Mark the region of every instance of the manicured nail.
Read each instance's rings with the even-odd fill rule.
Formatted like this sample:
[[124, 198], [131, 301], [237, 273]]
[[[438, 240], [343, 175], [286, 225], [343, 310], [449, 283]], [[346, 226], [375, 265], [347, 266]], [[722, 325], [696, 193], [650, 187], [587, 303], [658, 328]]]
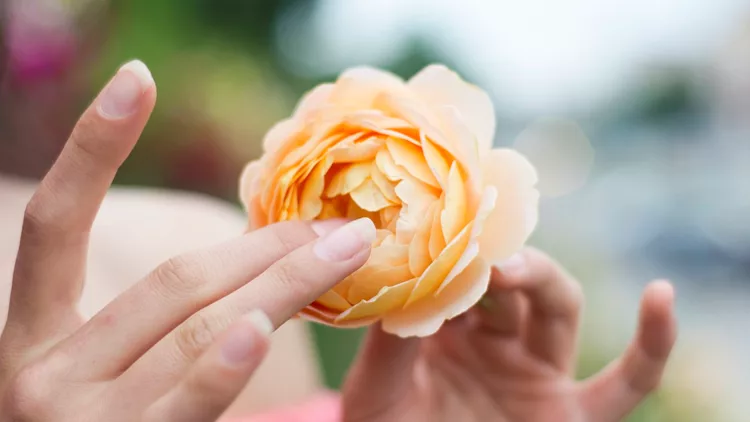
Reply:
[[512, 276], [518, 276], [522, 275], [525, 270], [526, 272], [526, 261], [522, 253], [516, 253], [502, 263], [499, 267], [500, 272], [505, 275]]
[[138, 60], [134, 60], [123, 65], [104, 90], [99, 101], [98, 108], [100, 114], [104, 117], [111, 119], [119, 119], [127, 117], [131, 115], [137, 110], [139, 100], [148, 87], [153, 83], [152, 75], [144, 63]]
[[331, 262], [336, 261], [344, 261], [350, 259], [362, 251], [370, 247], [375, 240], [376, 236], [376, 229], [372, 221], [368, 218], [361, 218], [347, 224], [320, 238], [314, 246], [313, 251], [320, 259]]
[[268, 337], [273, 330], [273, 326], [269, 318], [263, 311], [254, 310], [242, 318], [248, 322], [255, 328], [255, 332], [248, 330], [246, 325], [242, 324], [237, 324], [232, 327], [228, 333], [221, 350], [223, 359], [230, 365], [237, 365], [245, 362], [252, 358], [254, 353], [258, 336]]
[[310, 224], [312, 229], [319, 237], [325, 235], [346, 224], [348, 220], [341, 218], [333, 218], [335, 219], [320, 220], [314, 221]]
[[254, 327], [264, 336], [270, 336], [274, 329], [273, 323], [268, 316], [264, 311], [258, 309], [250, 312], [244, 317], [247, 321], [251, 322]]

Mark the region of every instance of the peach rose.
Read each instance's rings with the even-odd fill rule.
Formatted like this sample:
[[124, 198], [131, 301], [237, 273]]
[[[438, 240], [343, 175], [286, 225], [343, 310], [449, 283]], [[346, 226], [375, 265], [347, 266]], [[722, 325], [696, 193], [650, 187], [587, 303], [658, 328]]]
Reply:
[[495, 128], [494, 108], [488, 95], [442, 65], [430, 65], [406, 82], [391, 74], [364, 66], [345, 71], [335, 83], [320, 85], [303, 97], [292, 117], [275, 125], [264, 138], [264, 157], [247, 165], [241, 178], [240, 197], [249, 215], [250, 230], [283, 220], [370, 217], [379, 231], [367, 264], [302, 311], [302, 317], [338, 327], [358, 327], [380, 321], [385, 331], [401, 336], [425, 336], [435, 333], [446, 320], [461, 314], [478, 302], [488, 287], [491, 265], [499, 264], [521, 248], [537, 223], [537, 177], [534, 168], [519, 153], [506, 149], [491, 149]]

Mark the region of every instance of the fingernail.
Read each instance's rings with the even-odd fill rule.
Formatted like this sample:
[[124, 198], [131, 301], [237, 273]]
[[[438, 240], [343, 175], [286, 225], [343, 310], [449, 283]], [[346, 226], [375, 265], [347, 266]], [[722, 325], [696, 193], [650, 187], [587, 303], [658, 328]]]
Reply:
[[252, 311], [245, 316], [245, 319], [252, 323], [253, 326], [264, 336], [270, 336], [274, 329], [273, 323], [268, 316], [264, 311], [258, 309]]
[[526, 269], [526, 261], [524, 257], [521, 253], [516, 253], [509, 258], [500, 265], [499, 269], [503, 274], [511, 276], [520, 276]]
[[100, 114], [104, 117], [112, 119], [119, 119], [127, 117], [131, 115], [136, 111], [140, 97], [153, 82], [153, 79], [150, 72], [144, 63], [138, 60], [134, 60], [123, 65], [104, 90], [99, 101], [98, 109]]
[[348, 220], [339, 218], [334, 219], [320, 220], [314, 221], [310, 224], [312, 229], [319, 237], [325, 235], [346, 224]]
[[268, 337], [273, 330], [273, 326], [269, 318], [263, 311], [255, 310], [246, 315], [244, 319], [252, 324], [256, 332], [249, 331], [245, 325], [239, 324], [230, 329], [224, 344], [222, 345], [221, 354], [226, 363], [233, 366], [247, 361], [252, 358], [255, 350], [257, 335]]
[[372, 221], [368, 218], [362, 218], [351, 222], [339, 228], [319, 239], [313, 248], [314, 253], [322, 260], [331, 262], [336, 261], [344, 261], [350, 259], [362, 251], [371, 246], [376, 237], [376, 229]]

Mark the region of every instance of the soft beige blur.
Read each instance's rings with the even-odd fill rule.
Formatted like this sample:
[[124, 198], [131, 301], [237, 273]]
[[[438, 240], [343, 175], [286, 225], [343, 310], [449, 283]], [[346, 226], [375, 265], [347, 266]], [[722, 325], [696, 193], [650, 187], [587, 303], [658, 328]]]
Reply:
[[[245, 220], [240, 211], [213, 199], [192, 194], [155, 190], [113, 188], [104, 202], [92, 232], [88, 266], [88, 277], [81, 304], [81, 312], [90, 317], [117, 295], [169, 257], [194, 249], [205, 247], [241, 234], [245, 226]], [[300, 321], [291, 321], [275, 332], [269, 354], [245, 391], [230, 410], [229, 415], [242, 415], [300, 401], [321, 389], [320, 377], [311, 339], [304, 323]], [[36, 187], [32, 182], [0, 176], [0, 314], [0, 323], [4, 324], [14, 261], [16, 255], [25, 205]], [[290, 377], [294, 379], [293, 383], [284, 382]]]
[[370, 217], [379, 231], [368, 263], [302, 311], [306, 318], [336, 326], [362, 326], [380, 320], [385, 331], [405, 337], [434, 335], [444, 321], [465, 312], [481, 298], [488, 286], [490, 265], [502, 262], [521, 248], [537, 223], [536, 172], [526, 159], [511, 149], [492, 149], [495, 127], [495, 113], [489, 96], [443, 65], [429, 65], [406, 82], [389, 72], [363, 67], [346, 70], [335, 83], [319, 85], [302, 99], [292, 117], [274, 126], [264, 138], [265, 156], [249, 164], [241, 178], [240, 196], [248, 211], [251, 229], [284, 220]]

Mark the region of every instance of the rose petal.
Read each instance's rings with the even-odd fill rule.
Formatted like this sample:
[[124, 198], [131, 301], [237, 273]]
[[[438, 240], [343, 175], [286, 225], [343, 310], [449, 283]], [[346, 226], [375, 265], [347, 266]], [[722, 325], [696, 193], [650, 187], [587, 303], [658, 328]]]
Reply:
[[326, 83], [317, 86], [313, 89], [307, 92], [300, 100], [293, 114], [294, 118], [305, 120], [309, 119], [328, 103], [334, 88], [334, 84]]
[[424, 133], [425, 132], [420, 131], [420, 140], [423, 153], [428, 166], [439, 183], [444, 190], [447, 185], [447, 182], [449, 169], [449, 165], [447, 160], [433, 142], [428, 139]]
[[442, 325], [444, 321], [455, 317], [467, 311], [479, 301], [488, 288], [490, 275], [490, 266], [478, 256], [468, 266], [465, 270], [454, 279], [443, 292], [434, 296], [428, 296], [406, 308], [393, 311], [385, 315], [382, 320], [382, 327], [384, 331], [402, 337], [410, 337], [414, 336], [425, 337], [434, 334]]
[[337, 196], [349, 194], [365, 182], [371, 173], [372, 162], [357, 162], [345, 165], [338, 165], [331, 169], [330, 179], [325, 189], [325, 196], [329, 198]]
[[[362, 141], [349, 143], [345, 140], [341, 141], [339, 145], [333, 147], [329, 153], [335, 163], [357, 162], [374, 160], [377, 153], [382, 147], [384, 142], [381, 138], [375, 137], [370, 137]], [[353, 140], [362, 135], [358, 133], [350, 137]]]
[[445, 133], [453, 142], [459, 152], [459, 156], [457, 156], [459, 163], [468, 176], [469, 181], [476, 189], [480, 189], [481, 181], [480, 150], [483, 154], [488, 150], [478, 149], [476, 138], [471, 132], [456, 108], [451, 106], [442, 106], [438, 110]]
[[296, 136], [297, 135], [304, 130], [304, 125], [299, 121], [295, 119], [287, 119], [281, 121], [273, 126], [265, 135], [263, 141], [263, 148], [266, 153], [277, 151], [283, 148], [287, 150], [292, 147], [295, 146]]
[[473, 222], [470, 239], [465, 251], [437, 290], [437, 295], [461, 272], [468, 266], [469, 262], [475, 259], [479, 252], [479, 238], [487, 218], [494, 208], [496, 199], [496, 189], [493, 187], [487, 187], [483, 195], [482, 200], [478, 209], [477, 214]]
[[436, 188], [440, 188], [440, 185], [427, 164], [421, 149], [418, 147], [391, 137], [386, 140], [386, 146], [392, 157], [395, 164], [403, 168], [412, 175], [423, 182]]
[[399, 181], [403, 179], [407, 176], [406, 170], [398, 166], [393, 159], [390, 153], [387, 149], [382, 149], [377, 153], [375, 163], [378, 168], [386, 177], [389, 181]]
[[396, 233], [398, 241], [402, 243], [406, 243], [410, 241], [421, 221], [432, 203], [436, 202], [437, 198], [430, 187], [418, 180], [407, 175], [395, 188], [395, 192], [403, 204], [396, 225]]
[[350, 193], [351, 199], [361, 208], [370, 212], [376, 212], [380, 210], [395, 205], [383, 195], [383, 193], [369, 176], [365, 181]]
[[[398, 115], [414, 127], [418, 128], [422, 132], [438, 146], [444, 150], [450, 155], [456, 157], [460, 157], [459, 151], [456, 146], [454, 141], [448, 139], [443, 132], [440, 121], [434, 112], [422, 104], [411, 99], [396, 96], [384, 93], [383, 98], [394, 111]], [[415, 145], [422, 145], [419, 141]]]
[[455, 161], [451, 164], [448, 180], [448, 186], [445, 192], [445, 204], [441, 214], [441, 223], [443, 235], [446, 243], [450, 242], [466, 224], [466, 209], [467, 201], [466, 196], [465, 183], [462, 177]]
[[395, 204], [401, 203], [395, 191], [395, 187], [393, 183], [382, 173], [376, 165], [372, 165], [370, 171], [371, 171], [370, 176], [375, 184], [387, 200]]
[[432, 261], [429, 251], [429, 240], [432, 226], [433, 216], [438, 210], [439, 202], [433, 202], [420, 224], [414, 236], [409, 244], [409, 249], [408, 260], [411, 273], [415, 276], [420, 276], [429, 266]]
[[376, 97], [383, 92], [408, 92], [403, 81], [394, 74], [370, 67], [364, 66], [359, 66], [347, 70], [341, 74], [337, 80], [329, 102], [336, 105], [340, 109], [348, 109], [359, 110], [371, 108]]
[[[430, 237], [428, 247], [430, 256], [433, 260], [437, 258], [446, 246], [445, 238], [442, 232], [441, 217], [441, 212], [434, 212], [431, 228]], [[438, 205], [438, 209], [442, 209], [445, 201], [444, 193], [439, 200]]]
[[372, 317], [360, 319], [335, 322], [335, 318], [339, 315], [330, 316], [311, 306], [309, 306], [300, 312], [300, 316], [304, 318], [321, 324], [343, 328], [356, 328], [370, 325], [378, 320], [378, 317]]
[[354, 321], [365, 318], [378, 317], [392, 310], [402, 307], [413, 288], [417, 279], [411, 279], [395, 286], [387, 287], [383, 287], [377, 294], [368, 300], [362, 301], [356, 304], [336, 318], [336, 322]]
[[316, 301], [327, 308], [335, 311], [342, 312], [348, 309], [352, 306], [346, 299], [334, 291], [330, 290], [319, 297]]
[[530, 163], [521, 155], [515, 151], [507, 149], [496, 149], [489, 152], [483, 161], [483, 172], [485, 185], [494, 186], [497, 191], [496, 205], [488, 217], [479, 239], [480, 243], [480, 255], [488, 262], [494, 265], [499, 264], [521, 248], [528, 238], [536, 225], [538, 218], [538, 207], [539, 193], [534, 187], [537, 181], [536, 171]]
[[357, 303], [363, 300], [369, 300], [379, 292], [384, 287], [395, 286], [414, 277], [409, 270], [408, 264], [390, 267], [380, 266], [367, 266], [363, 267], [352, 275], [353, 281], [349, 289], [347, 299], [351, 303]]
[[438, 106], [443, 105], [449, 105], [457, 108], [461, 115], [477, 138], [480, 150], [488, 150], [492, 148], [495, 130], [495, 114], [493, 104], [487, 93], [475, 86], [464, 81], [459, 75], [442, 65], [431, 65], [426, 67], [410, 79], [407, 84], [414, 92], [422, 98], [425, 103]]
[[239, 180], [239, 194], [240, 200], [245, 209], [248, 210], [251, 199], [257, 192], [256, 191], [258, 180], [262, 168], [260, 160], [256, 160], [250, 162], [244, 167]]
[[301, 220], [311, 220], [318, 216], [322, 211], [323, 205], [321, 198], [324, 188], [326, 174], [333, 163], [332, 157], [328, 156], [318, 163], [305, 182], [302, 189], [299, 208], [299, 215]]
[[414, 290], [407, 301], [406, 307], [436, 291], [439, 286], [443, 283], [446, 277], [450, 272], [466, 249], [470, 239], [471, 227], [470, 222], [446, 247], [442, 252], [430, 265], [419, 278]]

